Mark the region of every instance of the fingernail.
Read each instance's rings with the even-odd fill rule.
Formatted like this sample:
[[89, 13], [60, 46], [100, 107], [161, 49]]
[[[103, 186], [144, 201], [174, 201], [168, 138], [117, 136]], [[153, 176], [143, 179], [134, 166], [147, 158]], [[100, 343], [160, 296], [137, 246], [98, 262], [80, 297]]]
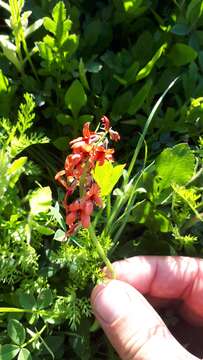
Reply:
[[129, 308], [130, 303], [130, 299], [128, 295], [121, 285], [115, 281], [112, 281], [102, 288], [101, 287], [101, 291], [97, 292], [96, 296], [93, 302], [93, 309], [97, 316], [98, 315], [101, 320], [102, 321], [108, 324], [112, 324], [113, 323], [124, 315], [125, 315]]

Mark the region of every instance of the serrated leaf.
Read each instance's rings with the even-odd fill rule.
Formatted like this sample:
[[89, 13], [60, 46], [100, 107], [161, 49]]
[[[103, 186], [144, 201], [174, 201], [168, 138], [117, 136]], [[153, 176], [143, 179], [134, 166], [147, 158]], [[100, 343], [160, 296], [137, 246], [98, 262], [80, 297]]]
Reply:
[[111, 162], [107, 161], [106, 160], [102, 166], [98, 164], [97, 164], [93, 172], [93, 176], [95, 181], [96, 181], [99, 186], [101, 190], [101, 197], [109, 195], [118, 181], [122, 174], [125, 164], [113, 166]]
[[152, 70], [154, 66], [158, 60], [164, 52], [165, 51], [167, 47], [167, 43], [165, 43], [157, 50], [155, 54], [152, 58], [146, 65], [146, 66], [139, 71], [136, 77], [136, 81], [140, 80], [148, 76]]
[[29, 201], [30, 207], [30, 211], [32, 215], [36, 215], [42, 212], [48, 212], [51, 206], [52, 199], [52, 195], [50, 187], [47, 186], [47, 187], [40, 188], [33, 192], [31, 196]]
[[20, 350], [18, 346], [11, 344], [5, 344], [0, 347], [0, 359], [3, 360], [13, 360], [11, 359], [15, 358], [19, 351]]
[[13, 319], [9, 320], [7, 328], [8, 334], [11, 339], [14, 343], [18, 345], [22, 345], [25, 341], [26, 336], [25, 329], [21, 323], [17, 320], [16, 319]]
[[29, 350], [25, 348], [22, 348], [19, 353], [18, 356], [17, 360], [30, 360], [32, 359], [31, 354]]
[[163, 151], [158, 157], [155, 162], [155, 167], [157, 174], [160, 179], [159, 185], [161, 189], [165, 189], [171, 186], [171, 184], [184, 185], [190, 180], [193, 175], [195, 166], [195, 158], [193, 153], [187, 144], [182, 143], [177, 145], [172, 148], [168, 148]]
[[80, 82], [80, 81], [76, 79], [73, 82], [67, 91], [65, 95], [65, 103], [68, 109], [70, 109], [74, 117], [77, 118], [78, 115], [82, 107], [86, 104], [87, 100], [87, 97], [83, 87]]
[[185, 44], [179, 43], [175, 43], [177, 44], [174, 44], [168, 56], [172, 63], [176, 66], [181, 66], [190, 63], [195, 60], [198, 54], [197, 53], [193, 48]]

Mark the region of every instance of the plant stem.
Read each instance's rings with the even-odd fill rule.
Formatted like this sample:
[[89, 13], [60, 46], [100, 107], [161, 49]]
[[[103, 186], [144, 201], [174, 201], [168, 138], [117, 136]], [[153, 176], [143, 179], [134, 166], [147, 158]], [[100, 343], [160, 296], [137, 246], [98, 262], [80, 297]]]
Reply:
[[112, 274], [112, 278], [116, 278], [115, 272], [111, 263], [105, 253], [104, 250], [99, 242], [95, 233], [94, 229], [90, 223], [89, 229], [88, 227], [89, 233], [94, 244], [99, 255], [104, 262], [107, 267], [107, 268], [110, 272]]

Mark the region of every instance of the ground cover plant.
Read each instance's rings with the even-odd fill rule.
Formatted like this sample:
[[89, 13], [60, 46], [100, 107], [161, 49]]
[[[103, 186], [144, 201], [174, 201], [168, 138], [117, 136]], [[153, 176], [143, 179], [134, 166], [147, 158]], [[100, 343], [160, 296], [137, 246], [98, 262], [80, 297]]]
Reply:
[[139, 254], [179, 254], [201, 257], [203, 253], [202, 222], [203, 95], [203, 2], [199, 0], [186, 1], [126, 0], [103, 1], [81, 0], [60, 1], [16, 0], [0, 1], [0, 240], [0, 356], [1, 360], [18, 359], [118, 359], [116, 355], [92, 317], [89, 299], [91, 288], [104, 277], [101, 270], [105, 263], [112, 272], [111, 261]]

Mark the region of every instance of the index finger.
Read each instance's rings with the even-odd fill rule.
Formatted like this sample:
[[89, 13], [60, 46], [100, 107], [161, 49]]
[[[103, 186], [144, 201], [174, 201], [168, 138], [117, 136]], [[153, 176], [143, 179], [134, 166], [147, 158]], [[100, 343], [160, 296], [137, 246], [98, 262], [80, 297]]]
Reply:
[[175, 299], [182, 300], [181, 311], [189, 320], [201, 324], [203, 323], [203, 260], [187, 257], [157, 256], [138, 256], [116, 262], [113, 264], [116, 274], [116, 278], [130, 284], [143, 294], [156, 298], [170, 300]]

